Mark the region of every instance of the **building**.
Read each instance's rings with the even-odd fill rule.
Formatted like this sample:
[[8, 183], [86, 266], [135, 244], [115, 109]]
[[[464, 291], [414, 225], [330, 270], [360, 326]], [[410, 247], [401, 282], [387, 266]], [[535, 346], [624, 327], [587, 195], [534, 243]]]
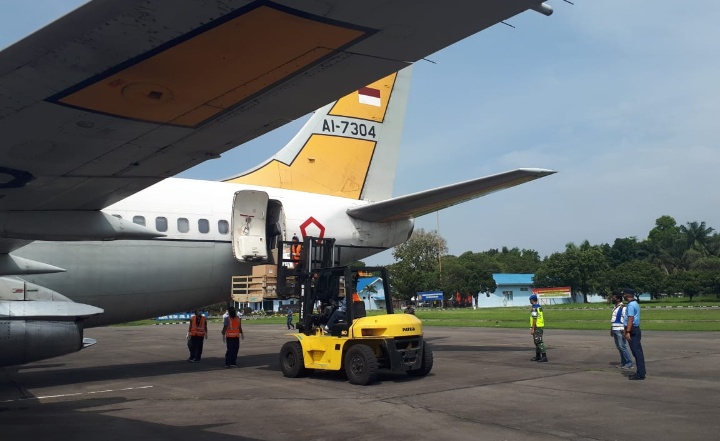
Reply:
[[497, 286], [495, 292], [478, 292], [477, 307], [497, 307], [524, 306], [528, 305], [528, 298], [531, 294], [531, 290], [533, 286], [533, 280], [534, 274], [516, 274], [494, 273], [492, 276]]
[[[529, 303], [528, 297], [532, 294], [534, 274], [517, 274], [497, 273], [492, 275], [497, 285], [495, 292], [479, 292], [476, 307], [496, 307], [527, 306]], [[570, 296], [546, 296], [539, 294], [541, 304], [583, 303], [584, 301], [582, 294], [576, 293], [573, 300]], [[606, 303], [607, 301], [603, 296], [596, 294], [588, 294], [588, 303]], [[649, 295], [638, 295], [642, 299], [650, 299]]]
[[385, 310], [386, 307], [385, 302], [385, 293], [382, 278], [376, 277], [359, 277], [357, 284], [357, 292], [360, 298], [365, 304], [365, 310]]

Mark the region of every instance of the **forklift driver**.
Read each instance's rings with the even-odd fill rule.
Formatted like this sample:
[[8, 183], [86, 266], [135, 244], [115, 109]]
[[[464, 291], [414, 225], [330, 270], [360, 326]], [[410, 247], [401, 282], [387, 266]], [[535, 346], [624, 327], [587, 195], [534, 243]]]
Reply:
[[324, 328], [326, 333], [331, 333], [331, 327], [342, 320], [347, 320], [346, 309], [346, 299], [343, 297], [336, 309], [332, 313], [329, 318], [327, 323]]

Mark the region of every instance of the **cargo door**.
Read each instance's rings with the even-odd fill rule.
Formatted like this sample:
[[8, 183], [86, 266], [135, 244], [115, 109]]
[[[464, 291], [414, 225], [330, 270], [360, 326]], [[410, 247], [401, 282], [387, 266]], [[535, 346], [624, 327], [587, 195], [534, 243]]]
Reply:
[[245, 262], [261, 262], [267, 260], [268, 252], [266, 233], [268, 195], [265, 191], [243, 190], [235, 193], [233, 203], [231, 233], [232, 237], [233, 255], [237, 260]]

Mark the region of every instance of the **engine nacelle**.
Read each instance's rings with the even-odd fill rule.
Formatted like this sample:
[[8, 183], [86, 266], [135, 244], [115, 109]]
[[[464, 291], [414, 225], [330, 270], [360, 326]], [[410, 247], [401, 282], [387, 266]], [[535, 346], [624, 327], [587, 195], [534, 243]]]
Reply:
[[83, 348], [83, 326], [81, 320], [73, 321], [46, 321], [24, 320], [2, 320], [0, 324], [0, 346], [2, 350], [0, 354], [0, 367], [22, 364], [76, 352]]

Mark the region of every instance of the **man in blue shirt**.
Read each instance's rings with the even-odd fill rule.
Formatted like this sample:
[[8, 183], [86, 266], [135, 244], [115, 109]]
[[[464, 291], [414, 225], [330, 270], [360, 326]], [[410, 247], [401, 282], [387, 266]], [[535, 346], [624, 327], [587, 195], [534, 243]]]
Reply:
[[629, 288], [624, 288], [622, 292], [627, 304], [627, 322], [625, 330], [625, 339], [629, 342], [630, 348], [635, 359], [637, 371], [634, 375], [629, 376], [629, 380], [644, 380], [646, 376], [645, 364], [643, 351], [641, 343], [640, 316], [640, 308], [635, 297], [635, 291]]

